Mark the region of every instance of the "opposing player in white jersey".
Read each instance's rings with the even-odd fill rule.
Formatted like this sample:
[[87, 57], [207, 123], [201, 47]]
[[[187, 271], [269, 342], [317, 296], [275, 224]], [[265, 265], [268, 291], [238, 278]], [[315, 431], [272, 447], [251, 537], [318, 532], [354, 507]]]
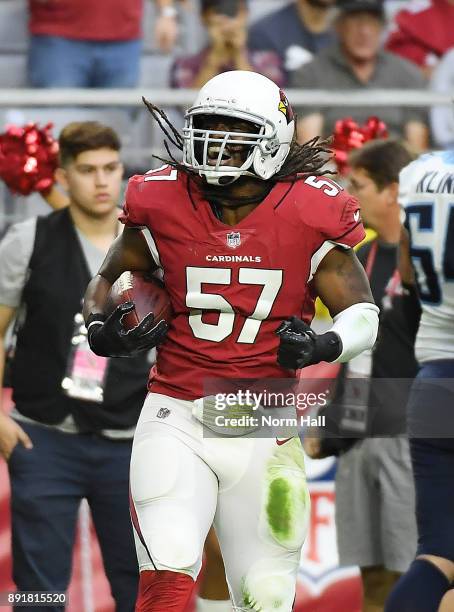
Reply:
[[416, 355], [421, 367], [412, 389], [408, 407], [408, 424], [416, 489], [416, 511], [418, 526], [418, 544], [417, 557], [407, 572], [397, 584], [386, 605], [385, 612], [437, 612], [444, 596], [454, 579], [454, 333], [454, 150], [425, 154], [402, 170], [400, 177], [400, 200], [406, 214], [406, 223], [410, 239], [409, 247], [422, 308], [421, 319], [416, 341]]

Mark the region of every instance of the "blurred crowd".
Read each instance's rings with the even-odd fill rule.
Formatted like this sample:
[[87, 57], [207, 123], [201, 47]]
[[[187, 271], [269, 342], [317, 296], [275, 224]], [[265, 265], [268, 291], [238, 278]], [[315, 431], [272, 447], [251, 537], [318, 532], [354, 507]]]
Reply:
[[[269, 11], [261, 15], [252, 0], [154, 0], [154, 28], [153, 37], [155, 50], [173, 57], [167, 85], [174, 88], [198, 88], [215, 74], [231, 69], [254, 70], [267, 76], [283, 87], [306, 90], [428, 89], [438, 92], [451, 91], [454, 81], [454, 31], [450, 24], [454, 23], [454, 0], [413, 0], [402, 3], [385, 0], [302, 0], [266, 2]], [[144, 33], [141, 28], [146, 0], [99, 0], [95, 3], [82, 3], [77, 0], [28, 0], [30, 37], [28, 65], [28, 83], [34, 87], [134, 87], [140, 85], [140, 64], [143, 51]], [[454, 118], [450, 107], [432, 108], [430, 114], [423, 108], [390, 106], [373, 109], [387, 124], [392, 135], [404, 137], [415, 151], [425, 150], [431, 144], [444, 147], [454, 143]], [[369, 108], [304, 108], [298, 108], [300, 140], [307, 140], [315, 135], [332, 133], [335, 120], [346, 115], [362, 123], [371, 113]], [[195, 54], [189, 54], [181, 42], [181, 25], [183, 15], [200, 20], [205, 30]]]
[[[23, 590], [55, 584], [64, 591], [68, 583], [75, 522], [80, 498], [89, 501], [114, 599], [121, 611], [133, 610], [137, 580], [133, 541], [122, 525], [129, 525], [127, 501], [129, 455], [132, 435], [144, 393], [142, 381], [150, 364], [120, 366], [136, 368], [120, 387], [114, 377], [104, 380], [106, 361], [94, 363], [99, 384], [94, 391], [102, 396], [86, 396], [76, 365], [88, 357], [88, 342], [81, 330], [80, 300], [89, 278], [95, 274], [112, 240], [118, 235], [117, 210], [123, 176], [119, 136], [106, 113], [105, 126], [92, 121], [75, 121], [59, 133], [60, 165], [56, 177], [63, 190], [42, 191], [48, 204], [57, 211], [37, 222], [35, 217], [13, 227], [0, 245], [0, 348], [25, 299], [36, 318], [21, 332], [29, 345], [45, 346], [48, 354], [16, 351], [15, 421], [1, 414], [0, 455], [9, 460], [13, 505], [13, 548], [15, 583]], [[454, 92], [454, 0], [109, 0], [28, 0], [29, 30], [27, 85], [37, 88], [159, 88], [198, 89], [216, 75], [228, 70], [257, 71], [288, 90], [309, 91], [430, 90], [441, 93]], [[397, 267], [397, 251], [402, 238], [397, 175], [417, 154], [431, 147], [454, 147], [454, 114], [452, 106], [431, 107], [378, 105], [374, 106], [297, 106], [299, 142], [332, 135], [338, 120], [347, 117], [364, 127], [373, 114], [385, 124], [390, 140], [378, 139], [348, 157], [343, 179], [361, 204], [364, 222], [377, 236], [357, 252], [382, 312], [382, 334], [374, 354], [340, 372], [341, 381], [354, 371], [357, 377], [412, 381], [417, 369], [413, 348], [419, 312], [411, 275], [410, 265]], [[411, 466], [408, 443], [401, 435], [408, 389], [404, 388], [393, 417], [399, 421], [395, 438], [384, 439], [355, 425], [355, 437], [344, 446], [330, 447], [334, 439], [307, 438], [306, 452], [313, 460], [333, 455], [340, 456], [336, 483], [338, 548], [341, 564], [360, 566], [366, 612], [382, 611], [387, 594], [414, 558], [416, 543]], [[150, 56], [149, 37], [153, 36], [153, 55], [168, 58], [166, 76], [153, 73], [143, 80], [144, 56]], [[53, 506], [34, 470], [46, 471], [52, 465]], [[217, 544], [208, 543], [209, 566], [224, 579]], [[199, 23], [201, 37], [184, 43], [184, 24], [189, 19]], [[42, 389], [54, 399], [54, 413], [38, 402], [29, 389]], [[224, 600], [224, 610], [229, 606], [225, 585], [216, 593], [201, 588], [200, 599]], [[106, 206], [103, 222], [98, 224], [89, 211], [100, 203]], [[144, 14], [151, 6], [154, 16], [152, 34]], [[46, 364], [53, 377], [41, 375], [36, 363]], [[41, 306], [51, 299], [59, 306], [51, 311]], [[128, 130], [133, 131], [132, 114], [125, 110]], [[60, 288], [68, 286], [73, 294], [62, 299]], [[48, 279], [52, 276], [55, 294], [49, 296]], [[374, 389], [367, 387], [367, 402], [372, 403]], [[107, 531], [111, 523], [118, 524], [118, 533]], [[32, 447], [40, 460], [28, 460]], [[80, 216], [70, 219], [68, 205]], [[46, 551], [39, 545], [46, 531]], [[36, 380], [23, 374], [36, 370]], [[103, 470], [115, 459], [114, 470]], [[42, 258], [46, 266], [31, 266]], [[69, 356], [63, 343], [72, 344]], [[86, 410], [87, 400], [97, 405]]]

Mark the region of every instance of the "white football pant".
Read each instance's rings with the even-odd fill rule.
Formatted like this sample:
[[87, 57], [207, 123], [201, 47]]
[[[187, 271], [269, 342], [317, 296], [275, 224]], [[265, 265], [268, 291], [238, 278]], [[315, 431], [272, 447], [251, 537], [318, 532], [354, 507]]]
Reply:
[[163, 395], [150, 393], [146, 399], [135, 433], [131, 462], [131, 490], [134, 533], [140, 570], [169, 570], [188, 574], [195, 580], [201, 568], [204, 541], [213, 522], [220, 544], [234, 610], [269, 612], [290, 612], [294, 603], [296, 576], [309, 520], [310, 502], [305, 475], [302, 445], [297, 437], [278, 445], [276, 438], [230, 437], [203, 437], [203, 424], [193, 416], [194, 402], [180, 400]]

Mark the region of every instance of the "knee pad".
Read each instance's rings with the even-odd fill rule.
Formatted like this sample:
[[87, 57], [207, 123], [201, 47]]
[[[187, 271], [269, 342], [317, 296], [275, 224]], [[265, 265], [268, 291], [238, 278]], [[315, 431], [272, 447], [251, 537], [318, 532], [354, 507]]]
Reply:
[[273, 558], [269, 558], [260, 560], [251, 567], [243, 581], [242, 588], [242, 592], [243, 602], [247, 609], [256, 610], [262, 612], [292, 612], [295, 598], [296, 578], [296, 572], [297, 566], [294, 562]]
[[[135, 441], [131, 461], [131, 496], [135, 517], [134, 526], [138, 536], [151, 559], [153, 566], [159, 570], [187, 571], [196, 576], [200, 568], [203, 542], [199, 542], [198, 534], [199, 530], [195, 516], [187, 510], [187, 502], [193, 495], [194, 487], [190, 459], [191, 452], [176, 438], [170, 436], [166, 437], [149, 436]], [[148, 565], [141, 557], [142, 565]]]
[[138, 594], [135, 610], [135, 612], [183, 612], [185, 609], [195, 584], [191, 577], [183, 573], [168, 571], [142, 571], [140, 574]]
[[306, 480], [304, 465], [304, 455], [299, 439], [295, 438], [285, 444], [277, 446], [268, 462], [266, 469], [263, 506], [260, 519], [260, 531], [263, 536], [270, 535], [275, 542], [289, 551], [299, 551], [304, 543], [310, 518], [310, 498]]

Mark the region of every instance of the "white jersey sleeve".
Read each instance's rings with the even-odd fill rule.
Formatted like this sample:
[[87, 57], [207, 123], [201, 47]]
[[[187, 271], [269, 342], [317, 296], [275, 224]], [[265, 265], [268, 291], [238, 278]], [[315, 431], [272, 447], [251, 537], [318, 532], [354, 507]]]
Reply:
[[416, 355], [420, 363], [438, 359], [454, 359], [454, 151], [443, 151], [423, 155], [401, 171], [399, 182], [399, 200], [406, 213], [406, 225], [410, 233], [411, 255], [416, 273], [422, 308], [421, 320], [416, 341]]

